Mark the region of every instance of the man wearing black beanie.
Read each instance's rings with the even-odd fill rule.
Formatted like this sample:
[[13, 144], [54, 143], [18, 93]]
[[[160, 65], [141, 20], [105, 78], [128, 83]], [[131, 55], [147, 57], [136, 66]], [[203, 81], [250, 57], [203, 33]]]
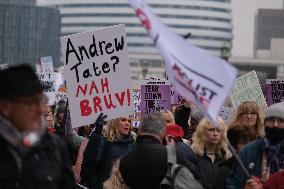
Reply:
[[56, 189], [72, 189], [77, 187], [74, 180], [68, 155], [65, 148], [65, 145], [58, 136], [52, 135], [47, 132], [47, 128], [44, 124], [43, 114], [45, 110], [45, 106], [43, 98], [43, 91], [46, 87], [42, 85], [37, 76], [31, 67], [27, 65], [18, 65], [0, 71], [0, 155], [0, 189], [41, 189], [45, 188]]

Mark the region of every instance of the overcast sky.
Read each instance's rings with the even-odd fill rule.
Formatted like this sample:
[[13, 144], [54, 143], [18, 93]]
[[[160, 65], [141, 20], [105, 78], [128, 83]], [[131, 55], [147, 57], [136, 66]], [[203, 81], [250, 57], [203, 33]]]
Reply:
[[233, 33], [234, 37], [233, 44], [232, 56], [237, 57], [235, 56], [242, 57], [252, 57], [253, 55], [254, 32], [254, 27], [255, 13], [256, 15], [258, 9], [261, 8], [275, 8], [282, 9], [283, 7], [283, 0], [232, 0], [232, 4], [233, 26]]

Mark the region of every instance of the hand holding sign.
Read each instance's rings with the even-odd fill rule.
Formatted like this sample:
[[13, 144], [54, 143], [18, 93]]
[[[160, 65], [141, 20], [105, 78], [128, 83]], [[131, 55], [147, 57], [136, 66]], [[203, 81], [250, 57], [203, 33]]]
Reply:
[[108, 122], [106, 121], [107, 115], [104, 115], [102, 112], [98, 117], [93, 125], [94, 125], [94, 130], [93, 132], [98, 135], [102, 135], [102, 132], [103, 126]]

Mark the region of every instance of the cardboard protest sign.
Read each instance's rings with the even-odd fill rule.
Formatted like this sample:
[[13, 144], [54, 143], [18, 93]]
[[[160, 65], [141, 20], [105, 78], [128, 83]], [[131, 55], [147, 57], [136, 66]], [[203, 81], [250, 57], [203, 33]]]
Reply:
[[41, 65], [41, 69], [43, 73], [53, 73], [54, 71], [53, 65], [53, 61], [51, 56], [46, 56], [48, 57], [44, 57], [40, 58]]
[[156, 15], [152, 11], [148, 5], [142, 0], [129, 0], [130, 3], [139, 19], [146, 29], [149, 35], [160, 52], [164, 60], [166, 70], [170, 80], [179, 94], [191, 101], [192, 101], [202, 110], [213, 120], [217, 120], [219, 110], [225, 101], [234, 82], [234, 80], [237, 74], [237, 69], [223, 60], [217, 57], [208, 55], [205, 51], [192, 45], [187, 41], [186, 41], [179, 35], [172, 32], [168, 26], [164, 25]]
[[56, 93], [55, 86], [56, 88], [55, 84], [56, 78], [57, 77], [55, 73], [37, 73], [38, 77], [42, 84], [42, 85], [50, 87], [44, 91], [44, 95], [48, 98], [48, 105], [53, 105], [55, 101], [55, 91]]
[[219, 114], [219, 115], [225, 122], [226, 123], [228, 124], [233, 118], [235, 113], [236, 109], [231, 108], [222, 106], [220, 109]]
[[269, 107], [270, 105], [284, 101], [284, 79], [268, 79], [266, 80], [267, 88], [267, 101]]
[[62, 53], [64, 56], [64, 72], [66, 80], [67, 94], [69, 101], [72, 128], [94, 123], [99, 114], [102, 113], [107, 114], [107, 118], [111, 119], [132, 114], [134, 113], [132, 92], [130, 80], [130, 70], [129, 66], [127, 46], [125, 29], [125, 25], [118, 25], [92, 31], [61, 37], [61, 43]]
[[166, 80], [143, 80], [141, 84], [141, 106], [140, 104], [141, 110], [141, 114], [142, 118], [146, 115], [152, 112], [159, 112], [164, 109], [171, 110], [171, 106], [170, 83]]
[[267, 107], [264, 96], [260, 87], [258, 79], [255, 71], [252, 71], [248, 73], [237, 78], [231, 91], [230, 96], [231, 101], [234, 107], [237, 108], [242, 102], [247, 101], [255, 101], [261, 109], [262, 108], [265, 112], [267, 108]]

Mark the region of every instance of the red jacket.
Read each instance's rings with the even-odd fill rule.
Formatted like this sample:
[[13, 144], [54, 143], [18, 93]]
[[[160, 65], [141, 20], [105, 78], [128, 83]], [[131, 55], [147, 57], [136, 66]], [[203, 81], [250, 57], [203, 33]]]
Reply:
[[264, 189], [284, 189], [284, 171], [279, 171], [279, 172], [272, 174], [266, 182], [264, 183], [263, 188]]

